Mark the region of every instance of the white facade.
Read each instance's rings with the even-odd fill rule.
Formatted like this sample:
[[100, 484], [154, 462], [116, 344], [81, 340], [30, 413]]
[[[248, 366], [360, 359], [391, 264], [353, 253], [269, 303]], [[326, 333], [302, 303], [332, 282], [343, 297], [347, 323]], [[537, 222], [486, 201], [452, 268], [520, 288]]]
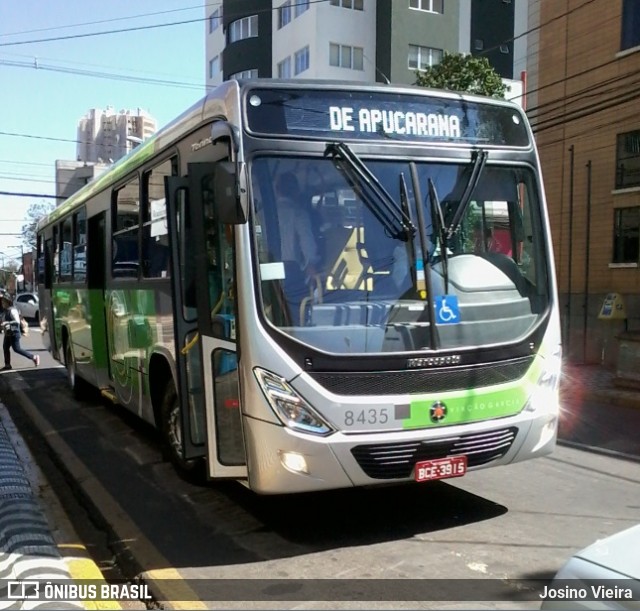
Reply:
[[139, 108], [135, 111], [125, 110], [116, 113], [112, 106], [105, 109], [92, 109], [78, 122], [77, 133], [77, 160], [82, 162], [101, 163], [112, 163], [125, 155], [143, 141], [153, 135], [157, 128], [157, 122], [147, 113]]
[[[375, 81], [376, 27], [376, 2], [363, 2], [363, 10], [356, 10], [332, 5], [327, 2], [310, 3], [308, 9], [283, 27], [279, 28], [278, 8], [285, 3], [281, 0], [273, 0], [273, 59], [272, 74], [277, 78], [279, 74], [279, 64], [289, 58], [291, 65], [291, 73], [289, 78], [317, 78], [369, 82]], [[309, 47], [309, 67], [296, 75], [296, 54]], [[331, 45], [333, 45], [333, 62], [341, 65], [332, 65]]]
[[206, 64], [206, 84], [207, 88], [212, 88], [222, 83], [223, 79], [222, 64], [222, 56], [225, 45], [225, 37], [222, 25], [222, 1], [218, 6], [212, 9], [209, 5], [204, 5], [207, 12], [207, 18], [205, 21], [205, 42]]

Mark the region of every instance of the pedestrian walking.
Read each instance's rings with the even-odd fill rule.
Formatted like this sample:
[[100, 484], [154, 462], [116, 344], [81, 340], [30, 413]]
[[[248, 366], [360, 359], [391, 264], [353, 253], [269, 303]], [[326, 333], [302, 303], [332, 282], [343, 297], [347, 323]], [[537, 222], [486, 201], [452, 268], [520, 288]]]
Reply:
[[37, 368], [39, 365], [40, 357], [22, 349], [20, 344], [21, 332], [20, 315], [17, 309], [13, 304], [13, 300], [9, 294], [4, 294], [1, 299], [3, 311], [2, 320], [2, 330], [5, 335], [3, 343], [4, 359], [4, 366], [1, 370], [12, 370], [10, 350], [31, 360]]

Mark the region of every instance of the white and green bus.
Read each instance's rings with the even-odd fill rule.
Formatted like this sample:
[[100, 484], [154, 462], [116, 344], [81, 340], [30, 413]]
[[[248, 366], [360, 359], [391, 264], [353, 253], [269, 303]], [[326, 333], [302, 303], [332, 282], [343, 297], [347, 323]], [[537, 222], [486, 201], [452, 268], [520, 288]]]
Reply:
[[556, 443], [561, 365], [560, 325], [551, 240], [538, 154], [528, 122], [520, 107], [506, 101], [403, 86], [316, 81], [259, 79], [226, 82], [53, 211], [38, 227], [40, 315], [47, 318], [52, 354], [67, 367], [70, 385], [78, 395], [91, 387], [160, 429], [168, 456], [182, 470], [204, 461], [209, 478], [234, 478], [258, 493], [285, 493], [458, 477], [476, 469], [507, 464], [551, 453]]

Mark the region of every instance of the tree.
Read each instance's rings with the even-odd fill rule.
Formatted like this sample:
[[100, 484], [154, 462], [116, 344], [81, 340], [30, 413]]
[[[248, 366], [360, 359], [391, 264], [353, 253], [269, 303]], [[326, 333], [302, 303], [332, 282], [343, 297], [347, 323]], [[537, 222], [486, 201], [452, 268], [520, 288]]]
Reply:
[[480, 57], [458, 53], [453, 54], [445, 53], [441, 62], [426, 69], [416, 72], [416, 85], [453, 91], [490, 96], [503, 99], [508, 89], [499, 75], [490, 64], [486, 57]]
[[42, 200], [43, 201], [31, 203], [26, 213], [27, 223], [22, 226], [23, 238], [23, 243], [28, 250], [34, 250], [36, 247], [36, 227], [40, 219], [50, 213], [55, 207], [55, 203]]

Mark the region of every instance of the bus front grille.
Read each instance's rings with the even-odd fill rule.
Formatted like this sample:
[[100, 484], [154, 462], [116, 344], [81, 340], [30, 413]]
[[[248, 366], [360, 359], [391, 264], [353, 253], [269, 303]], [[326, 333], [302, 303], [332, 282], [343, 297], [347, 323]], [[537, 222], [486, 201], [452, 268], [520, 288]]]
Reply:
[[506, 454], [516, 437], [518, 430], [516, 426], [504, 429], [485, 432], [464, 434], [431, 441], [426, 440], [422, 441], [361, 445], [354, 447], [351, 451], [358, 464], [369, 477], [377, 479], [395, 479], [406, 478], [410, 476], [416, 462], [461, 455], [467, 456], [467, 467], [476, 467], [498, 459]]
[[430, 369], [414, 369], [394, 371], [360, 372], [356, 371], [342, 372], [308, 372], [314, 380], [333, 393], [345, 395], [380, 395], [432, 393], [459, 390], [506, 383], [521, 379], [532, 365], [534, 357], [530, 356], [502, 362], [487, 363], [471, 366], [455, 366]]

